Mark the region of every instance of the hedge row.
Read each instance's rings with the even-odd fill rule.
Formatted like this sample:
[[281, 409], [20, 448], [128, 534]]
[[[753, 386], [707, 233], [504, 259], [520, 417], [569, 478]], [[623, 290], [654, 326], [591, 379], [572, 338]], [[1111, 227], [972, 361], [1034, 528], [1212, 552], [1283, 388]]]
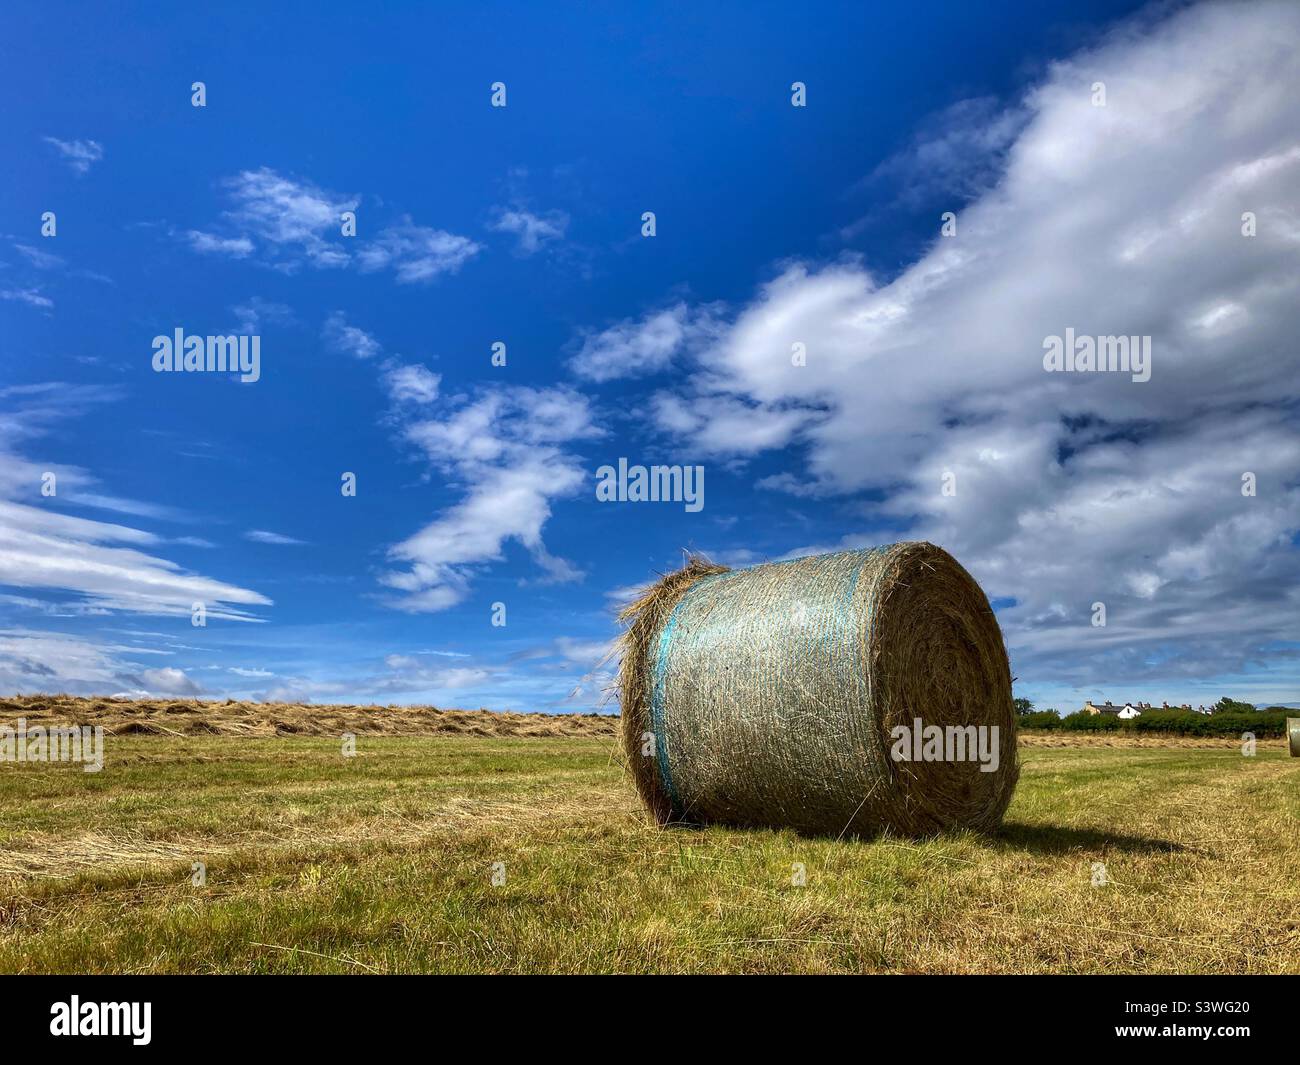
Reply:
[[1287, 716], [1300, 716], [1300, 711], [1273, 710], [1242, 713], [1221, 713], [1208, 715], [1180, 710], [1148, 710], [1132, 720], [1121, 720], [1113, 715], [1094, 715], [1081, 711], [1062, 717], [1050, 712], [1035, 712], [1019, 716], [1019, 727], [1029, 729], [1058, 729], [1089, 732], [1127, 731], [1175, 734], [1193, 736], [1240, 736], [1248, 731], [1258, 738], [1281, 737], [1285, 734]]

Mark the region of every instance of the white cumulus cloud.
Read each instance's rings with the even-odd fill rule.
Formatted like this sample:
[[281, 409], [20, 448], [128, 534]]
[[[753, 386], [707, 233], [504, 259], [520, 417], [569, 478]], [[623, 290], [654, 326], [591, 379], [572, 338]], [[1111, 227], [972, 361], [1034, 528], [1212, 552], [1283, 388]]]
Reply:
[[[892, 535], [929, 538], [951, 549], [995, 596], [1016, 602], [1001, 614], [1019, 673], [1079, 684], [1245, 669], [1248, 663], [1285, 662], [1300, 606], [1300, 501], [1295, 338], [1300, 331], [1300, 84], [1300, 8], [1286, 3], [1207, 4], [1120, 29], [1097, 47], [1059, 62], [1005, 115], [979, 107], [989, 132], [941, 130], [942, 145], [911, 149], [913, 159], [942, 158], [948, 182], [966, 144], [987, 188], [961, 211], [953, 237], [937, 237], [927, 253], [894, 277], [877, 277], [856, 261], [786, 264], [693, 360], [689, 383], [658, 394], [651, 413], [661, 430], [700, 450], [737, 459], [775, 448], [792, 449], [793, 468], [762, 483], [806, 495], [877, 493]], [[1070, 328], [1080, 335], [1152, 337], [1151, 380], [1139, 384], [1127, 373], [1046, 373], [1043, 341]], [[664, 342], [647, 359], [617, 354], [574, 367], [600, 379], [620, 366], [664, 365], [675, 346]], [[1092, 602], [1108, 603], [1108, 627], [1090, 626]], [[992, 180], [985, 171], [993, 145], [1004, 165]], [[1107, 106], [1093, 107], [1091, 85], [1105, 82]], [[1257, 496], [1240, 492], [1246, 471], [1258, 475]], [[1243, 236], [1243, 212], [1255, 214], [1256, 236]], [[790, 358], [796, 342], [807, 351], [804, 366]]]

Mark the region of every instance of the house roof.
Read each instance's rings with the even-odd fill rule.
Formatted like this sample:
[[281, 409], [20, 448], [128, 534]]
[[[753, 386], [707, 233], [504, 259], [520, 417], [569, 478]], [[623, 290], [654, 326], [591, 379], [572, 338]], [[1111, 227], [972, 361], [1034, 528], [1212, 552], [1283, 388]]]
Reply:
[[1087, 703], [1102, 713], [1119, 713], [1128, 708], [1138, 709], [1140, 704], [1133, 702], [1125, 702], [1115, 703], [1109, 700], [1104, 703], [1099, 703], [1089, 700]]

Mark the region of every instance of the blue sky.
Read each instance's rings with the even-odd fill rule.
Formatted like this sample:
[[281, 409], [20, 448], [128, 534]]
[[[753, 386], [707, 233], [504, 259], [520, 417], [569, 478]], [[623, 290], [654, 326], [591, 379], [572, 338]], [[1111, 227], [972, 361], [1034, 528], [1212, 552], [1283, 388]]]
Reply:
[[[696, 548], [729, 565], [913, 537], [948, 546], [996, 601], [1022, 694], [1069, 710], [1089, 696], [1207, 702], [1226, 694], [1261, 702], [1295, 701], [1300, 443], [1295, 432], [1300, 160], [1295, 10], [1288, 5], [998, 5], [668, 5], [639, 12], [478, 4], [443, 9], [237, 6], [218, 12], [144, 6], [98, 11], [48, 3], [16, 5], [3, 48], [0, 189], [0, 688], [612, 711], [604, 654], [619, 599]], [[1042, 338], [1065, 331], [1153, 336], [1153, 378], [1045, 374]], [[260, 336], [261, 380], [152, 371], [153, 337], [174, 331]], [[703, 465], [706, 504], [597, 502], [596, 469], [618, 461]], [[1239, 232], [1244, 209], [1259, 217], [1253, 238]], [[807, 107], [791, 106], [794, 81], [807, 84]], [[340, 233], [341, 212], [356, 212], [356, 236]], [[208, 625], [191, 625], [193, 601], [206, 603]], [[356, 497], [340, 494], [342, 473], [356, 473]]]

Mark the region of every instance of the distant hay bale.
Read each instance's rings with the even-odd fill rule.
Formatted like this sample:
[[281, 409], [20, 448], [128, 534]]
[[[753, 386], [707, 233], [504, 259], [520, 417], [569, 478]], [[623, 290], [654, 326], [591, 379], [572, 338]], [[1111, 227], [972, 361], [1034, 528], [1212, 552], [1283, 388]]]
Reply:
[[[909, 542], [867, 550], [816, 556], [732, 571], [697, 557], [653, 585], [624, 609], [619, 683], [624, 747], [638, 791], [659, 823], [682, 822], [787, 827], [814, 834], [874, 835], [885, 829], [916, 836], [951, 828], [992, 829], [1000, 823], [1018, 779], [1015, 719], [1008, 662], [1000, 628], [980, 586], [948, 553], [929, 543]], [[949, 756], [930, 760], [909, 738], [919, 720], [921, 735], [952, 737], [958, 746], [929, 748]], [[984, 726], [987, 772], [974, 757], [950, 757], [978, 732], [964, 726]]]

